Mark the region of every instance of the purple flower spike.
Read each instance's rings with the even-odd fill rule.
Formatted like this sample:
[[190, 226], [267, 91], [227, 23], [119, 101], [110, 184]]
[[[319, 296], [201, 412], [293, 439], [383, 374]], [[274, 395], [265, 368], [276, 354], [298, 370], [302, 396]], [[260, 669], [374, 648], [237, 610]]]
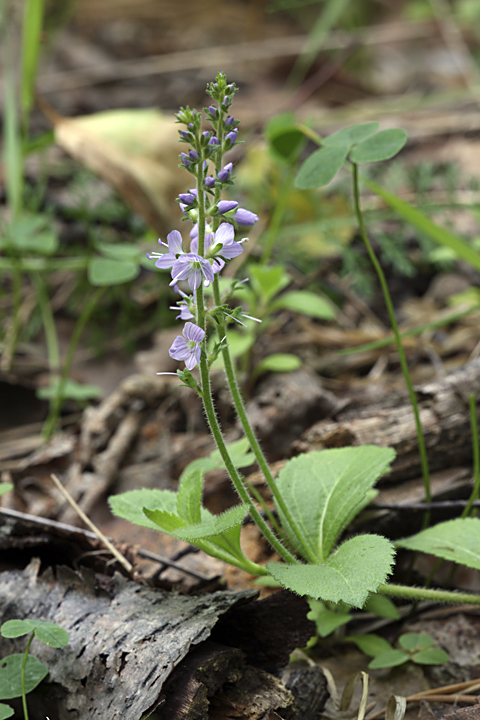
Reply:
[[238, 210], [234, 213], [233, 218], [239, 225], [248, 226], [253, 225], [258, 222], [259, 218], [256, 214], [243, 208], [238, 208]]
[[204, 183], [206, 187], [210, 189], [214, 187], [215, 183], [215, 178], [212, 176], [207, 176], [205, 179]]
[[169, 350], [169, 354], [172, 359], [185, 362], [186, 368], [190, 371], [200, 362], [201, 354], [201, 343], [204, 339], [205, 333], [203, 329], [191, 322], [187, 322], [184, 327], [183, 332], [183, 336], [177, 336]]
[[233, 168], [233, 164], [230, 162], [219, 171], [217, 177], [221, 182], [226, 182], [231, 176]]
[[187, 280], [192, 291], [196, 291], [200, 287], [203, 277], [205, 286], [207, 286], [214, 280], [214, 274], [210, 262], [204, 258], [194, 253], [188, 253], [180, 256], [173, 265], [171, 273], [172, 277], [171, 287], [181, 280]]
[[217, 210], [218, 214], [224, 214], [238, 207], [238, 202], [232, 201], [223, 200], [219, 202], [217, 206]]

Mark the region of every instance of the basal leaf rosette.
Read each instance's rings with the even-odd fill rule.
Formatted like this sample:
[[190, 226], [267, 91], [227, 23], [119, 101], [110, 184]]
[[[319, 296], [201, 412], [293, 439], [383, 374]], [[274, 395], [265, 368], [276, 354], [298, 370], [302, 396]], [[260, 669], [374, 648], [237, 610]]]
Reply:
[[269, 573], [283, 586], [301, 595], [330, 602], [342, 602], [360, 608], [364, 605], [370, 593], [376, 591], [379, 585], [385, 581], [392, 568], [394, 556], [394, 548], [386, 538], [376, 535], [365, 534], [354, 537], [344, 543], [322, 564], [299, 565], [276, 563], [267, 563], [266, 567]]

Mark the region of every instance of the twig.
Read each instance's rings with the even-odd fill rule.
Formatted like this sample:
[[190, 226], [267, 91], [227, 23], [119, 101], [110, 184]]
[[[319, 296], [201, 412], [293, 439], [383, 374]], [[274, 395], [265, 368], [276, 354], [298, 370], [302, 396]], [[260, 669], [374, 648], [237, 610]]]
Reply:
[[[479, 678], [468, 681], [440, 687], [416, 693], [406, 698], [406, 703], [417, 702], [424, 700], [430, 702], [457, 703], [460, 702], [471, 704], [477, 703], [477, 695], [463, 695], [458, 693], [463, 690], [475, 691], [480, 689], [480, 682]], [[368, 716], [367, 720], [375, 720], [385, 714], [386, 708]]]
[[60, 492], [82, 520], [98, 538], [108, 549], [129, 574], [131, 574], [133, 570], [133, 566], [115, 547], [112, 543], [95, 525], [81, 509], [59, 480], [56, 475], [52, 473], [50, 476], [55, 485]]

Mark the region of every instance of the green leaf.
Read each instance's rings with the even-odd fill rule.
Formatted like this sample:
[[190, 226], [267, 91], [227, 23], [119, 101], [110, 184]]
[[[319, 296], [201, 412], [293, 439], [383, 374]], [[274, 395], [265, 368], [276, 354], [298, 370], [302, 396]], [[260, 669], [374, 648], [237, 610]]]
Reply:
[[359, 535], [343, 543], [323, 565], [299, 565], [276, 563], [267, 563], [266, 567], [269, 573], [285, 587], [299, 594], [326, 601], [337, 602], [341, 601], [357, 607], [363, 606], [369, 593], [375, 591], [390, 572], [393, 560], [393, 547], [387, 539], [374, 535]]
[[256, 377], [265, 372], [275, 372], [282, 373], [295, 371], [302, 366], [302, 360], [297, 356], [292, 354], [280, 353], [275, 353], [263, 358], [261, 362], [256, 365], [254, 372], [255, 377]]
[[393, 649], [375, 657], [368, 665], [368, 669], [373, 669], [388, 668], [398, 666], [404, 664], [410, 660], [410, 656], [404, 651], [396, 649]]
[[212, 538], [218, 535], [222, 535], [233, 528], [241, 525], [247, 511], [247, 505], [238, 505], [231, 508], [225, 512], [211, 517], [210, 521], [205, 521], [199, 524], [183, 526], [174, 532], [175, 537], [190, 542], [194, 542], [199, 540]]
[[137, 263], [145, 256], [143, 250], [140, 249], [139, 246], [133, 243], [126, 243], [116, 244], [97, 241], [95, 244], [96, 249], [103, 255], [106, 257], [121, 260], [130, 260]]
[[327, 185], [334, 177], [345, 161], [349, 150], [349, 144], [340, 145], [326, 146], [321, 148], [310, 155], [300, 168], [295, 179], [294, 184], [296, 188], [305, 190]]
[[14, 489], [14, 485], [12, 483], [4, 482], [0, 482], [0, 496]]
[[375, 134], [380, 126], [379, 122], [374, 121], [346, 127], [340, 130], [322, 140], [322, 145], [330, 147], [336, 145], [348, 146], [350, 147], [365, 140], [369, 137]]
[[399, 612], [393, 601], [386, 597], [378, 594], [372, 594], [367, 601], [363, 609], [365, 611], [373, 613], [379, 617], [397, 620], [401, 617]]
[[5, 703], [0, 703], [0, 720], [5, 720], [10, 717], [14, 716], [14, 710], [10, 706], [3, 704]]
[[298, 156], [306, 143], [306, 136], [298, 127], [293, 113], [288, 112], [277, 116], [270, 120], [265, 129], [266, 136], [272, 150], [280, 159], [289, 162], [293, 162]]
[[69, 636], [68, 632], [54, 623], [46, 621], [33, 621], [35, 625], [35, 637], [40, 641], [50, 647], [55, 648], [60, 648], [66, 646], [69, 641]]
[[379, 132], [356, 145], [350, 154], [350, 160], [356, 164], [365, 163], [378, 162], [392, 158], [403, 148], [407, 141], [408, 137], [407, 133], [403, 129], [395, 128], [384, 130]]
[[12, 619], [3, 623], [0, 629], [0, 633], [3, 637], [8, 638], [12, 638], [21, 637], [28, 634], [32, 632], [34, 628], [29, 620]]
[[330, 302], [316, 294], [308, 291], [291, 291], [280, 296], [271, 306], [272, 310], [282, 309], [286, 309], [319, 319], [324, 320], [335, 320], [335, 314]]
[[326, 607], [324, 603], [318, 600], [310, 599], [309, 604], [311, 609], [307, 616], [308, 619], [313, 620], [316, 624], [317, 633], [321, 637], [326, 637], [336, 630], [337, 628], [346, 624], [350, 621], [352, 615], [345, 610], [332, 610]]
[[259, 297], [263, 304], [267, 305], [270, 300], [291, 282], [290, 278], [281, 265], [267, 267], [262, 265], [249, 266], [249, 272], [251, 285], [255, 293]]
[[425, 633], [404, 633], [399, 639], [399, 645], [408, 652], [413, 652], [428, 649], [434, 645], [434, 641], [432, 637]]
[[[319, 562], [324, 562], [328, 556], [339, 535], [363, 506], [367, 493], [379, 477], [387, 470], [395, 455], [392, 449], [373, 446], [362, 446], [316, 451], [295, 457], [287, 462], [278, 475], [277, 484], [287, 506], [291, 509], [302, 532]], [[293, 535], [289, 531], [288, 522], [279, 508], [277, 508], [283, 526], [293, 542]]]
[[476, 569], [480, 571], [480, 518], [458, 518], [456, 519], [440, 523], [413, 536], [395, 542], [396, 546], [419, 552], [423, 552]]
[[[103, 391], [99, 386], [88, 384], [83, 384], [71, 379], [67, 379], [63, 384], [62, 398], [82, 402], [103, 396]], [[49, 386], [37, 388], [36, 394], [39, 399], [48, 400], [52, 400], [56, 398], [60, 382], [59, 378], [53, 378], [50, 382]]]
[[444, 650], [440, 648], [435, 647], [424, 650], [418, 652], [414, 654], [411, 658], [412, 661], [418, 664], [433, 665], [438, 665], [447, 663], [449, 660], [449, 656]]
[[375, 634], [360, 634], [358, 635], [346, 637], [345, 640], [356, 644], [359, 649], [365, 654], [374, 657], [393, 650], [391, 644], [384, 638]]
[[[21, 670], [24, 658], [24, 654], [14, 654], [4, 657], [0, 661], [0, 700], [11, 699], [21, 696], [22, 692], [21, 683]], [[28, 694], [48, 675], [49, 669], [35, 657], [28, 655], [25, 670], [25, 692]]]
[[122, 260], [100, 257], [95, 257], [90, 260], [88, 267], [88, 275], [89, 281], [94, 287], [107, 286], [126, 283], [136, 278], [139, 273], [139, 265], [131, 260]]
[[8, 251], [10, 249], [23, 253], [27, 252], [31, 252], [43, 255], [52, 255], [57, 251], [59, 243], [57, 235], [53, 229], [50, 220], [43, 215], [22, 214], [6, 228], [5, 234], [0, 240], [0, 249]]
[[108, 497], [108, 501], [112, 512], [115, 516], [120, 517], [140, 526], [154, 529], [158, 531], [158, 526], [147, 518], [143, 511], [144, 507], [153, 510], [160, 509], [170, 513], [175, 513], [177, 506], [177, 493], [170, 490], [163, 490], [143, 488]]
[[[238, 470], [250, 466], [255, 462], [255, 457], [253, 453], [249, 452], [249, 443], [248, 438], [244, 437], [226, 445], [233, 463]], [[181, 476], [181, 480], [187, 474], [195, 470], [201, 470], [205, 473], [215, 469], [224, 469], [225, 465], [218, 450], [213, 450], [208, 457], [196, 459], [187, 465]]]
[[147, 518], [155, 525], [157, 530], [159, 529], [166, 533], [173, 534], [177, 529], [186, 525], [185, 521], [183, 520], [174, 513], [169, 512], [162, 510], [152, 510], [145, 507], [143, 511]]
[[203, 482], [203, 473], [199, 468], [188, 473], [183, 473], [181, 478], [177, 495], [177, 500], [176, 507], [178, 515], [188, 524], [197, 524], [201, 522], [201, 509]]

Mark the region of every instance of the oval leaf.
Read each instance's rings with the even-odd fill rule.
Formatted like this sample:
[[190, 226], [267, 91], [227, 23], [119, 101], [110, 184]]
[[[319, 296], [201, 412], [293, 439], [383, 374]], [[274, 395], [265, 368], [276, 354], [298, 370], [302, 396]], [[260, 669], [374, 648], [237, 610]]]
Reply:
[[139, 268], [138, 264], [130, 260], [118, 260], [109, 258], [95, 257], [90, 260], [88, 267], [88, 275], [89, 281], [92, 285], [97, 287], [114, 285], [128, 282], [136, 278], [139, 272]]
[[2, 703], [0, 703], [0, 720], [5, 720], [10, 717], [14, 716], [14, 709], [9, 706]]
[[443, 649], [435, 647], [420, 651], [412, 656], [412, 661], [418, 664], [433, 665], [438, 665], [447, 663], [449, 660], [449, 656]]
[[55, 648], [60, 648], [66, 646], [69, 641], [69, 636], [68, 632], [54, 623], [46, 621], [33, 621], [35, 626], [35, 635], [38, 640], [50, 647]]
[[266, 563], [267, 571], [285, 587], [301, 595], [336, 603], [341, 601], [353, 606], [362, 607], [369, 593], [375, 591], [380, 584], [384, 582], [391, 569], [393, 561], [393, 547], [387, 539], [376, 535], [359, 535], [342, 544], [324, 565], [296, 565], [277, 563]]
[[399, 645], [404, 649], [410, 652], [416, 651], [425, 650], [434, 645], [434, 641], [432, 637], [425, 633], [404, 633], [399, 639]]
[[480, 518], [458, 518], [457, 519], [440, 523], [409, 538], [402, 539], [395, 542], [395, 546], [426, 553], [480, 570]]
[[[20, 697], [22, 693], [21, 682], [21, 669], [24, 658], [24, 654], [13, 654], [3, 658], [0, 662], [0, 700], [6, 700]], [[48, 675], [49, 669], [35, 657], [28, 655], [25, 670], [25, 692], [28, 694]]]
[[[315, 451], [290, 459], [279, 473], [277, 481], [278, 488], [288, 507], [295, 508], [295, 518], [305, 538], [319, 562], [325, 562], [340, 533], [364, 505], [369, 491], [376, 481], [388, 468], [395, 455], [392, 449], [373, 446], [355, 447]], [[284, 528], [289, 532], [288, 522], [282, 513], [281, 508], [277, 508]], [[289, 537], [294, 541], [294, 537], [290, 532]]]
[[374, 657], [393, 649], [389, 642], [382, 637], [374, 634], [358, 634], [360, 635], [350, 636], [344, 639], [347, 641], [355, 643], [360, 650], [365, 654]]
[[350, 160], [358, 164], [363, 163], [377, 162], [389, 159], [396, 155], [405, 145], [408, 137], [406, 132], [403, 129], [395, 128], [381, 131], [355, 146], [350, 155]]
[[266, 357], [255, 367], [255, 377], [265, 372], [277, 372], [279, 373], [292, 372], [301, 367], [302, 363], [301, 359], [297, 356], [291, 354], [281, 353], [277, 353]]
[[369, 137], [375, 134], [380, 126], [379, 122], [374, 121], [346, 127], [323, 139], [322, 142], [323, 146], [346, 145], [352, 146], [363, 141]]
[[3, 637], [8, 638], [14, 638], [21, 637], [32, 632], [34, 629], [33, 622], [29, 620], [12, 619], [3, 623], [0, 629], [0, 633]]
[[324, 298], [312, 292], [306, 291], [291, 291], [279, 297], [272, 305], [272, 309], [286, 309], [319, 319], [324, 320], [335, 320], [335, 314], [330, 302]]
[[404, 664], [410, 660], [410, 656], [402, 650], [393, 649], [375, 657], [368, 665], [368, 669], [377, 669], [395, 667]]
[[323, 147], [316, 151], [302, 164], [294, 182], [295, 187], [299, 189], [311, 189], [328, 184], [334, 177], [345, 161], [349, 150], [349, 144], [343, 145], [335, 145], [331, 147]]

